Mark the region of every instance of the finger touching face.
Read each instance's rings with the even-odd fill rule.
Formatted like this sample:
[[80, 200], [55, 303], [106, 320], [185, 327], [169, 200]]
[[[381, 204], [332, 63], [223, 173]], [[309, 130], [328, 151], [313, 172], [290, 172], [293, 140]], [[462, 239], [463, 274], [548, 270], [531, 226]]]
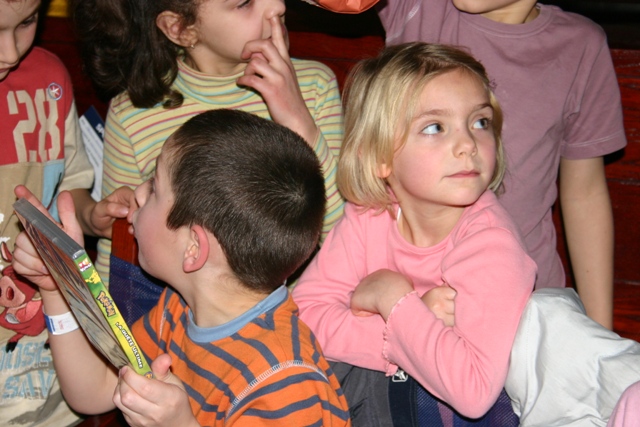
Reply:
[[[194, 49], [188, 49], [187, 54], [193, 60], [200, 71], [213, 75], [226, 76], [242, 70], [249, 58], [243, 58], [242, 54], [247, 43], [256, 40], [267, 40], [275, 36], [286, 51], [288, 44], [285, 40], [284, 15], [286, 8], [283, 0], [208, 0], [201, 4], [198, 10], [197, 22], [193, 25], [199, 37]], [[275, 29], [280, 34], [273, 34]], [[280, 25], [275, 25], [276, 20]]]

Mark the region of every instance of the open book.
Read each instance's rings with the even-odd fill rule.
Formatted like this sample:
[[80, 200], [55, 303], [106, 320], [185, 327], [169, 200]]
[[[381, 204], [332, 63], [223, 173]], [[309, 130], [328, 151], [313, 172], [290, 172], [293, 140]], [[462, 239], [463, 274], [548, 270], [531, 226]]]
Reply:
[[21, 198], [13, 206], [26, 231], [69, 305], [77, 321], [92, 344], [117, 368], [129, 365], [139, 374], [151, 377], [151, 368], [139, 348], [131, 332], [84, 249], [62, 230], [58, 225], [43, 214], [27, 200]]

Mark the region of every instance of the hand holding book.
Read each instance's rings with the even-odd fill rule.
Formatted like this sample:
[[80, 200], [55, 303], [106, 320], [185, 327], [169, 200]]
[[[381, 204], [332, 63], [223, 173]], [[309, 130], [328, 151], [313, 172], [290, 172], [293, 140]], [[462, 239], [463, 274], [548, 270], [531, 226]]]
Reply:
[[[41, 291], [53, 291], [58, 292], [58, 286], [29, 238], [25, 233], [21, 233], [16, 240], [14, 255], [14, 267], [18, 273], [39, 287]], [[58, 211], [61, 223], [60, 228], [81, 246], [84, 246], [84, 238], [82, 230], [75, 218], [75, 209], [71, 195], [66, 192], [62, 192], [58, 198]], [[24, 198], [46, 215], [53, 220], [46, 209], [37, 197], [33, 195], [29, 189], [22, 185], [15, 187], [15, 193], [18, 199]]]
[[[25, 230], [75, 316], [90, 342], [117, 368], [130, 364], [137, 373], [151, 377], [151, 370], [114, 302], [83, 248], [66, 231], [73, 235], [82, 242], [82, 233], [76, 221], [70, 220], [64, 230], [42, 212], [43, 206], [38, 202], [39, 210], [28, 200], [38, 201], [31, 195], [16, 189], [16, 195], [26, 195], [13, 205], [24, 226]], [[29, 277], [44, 290], [54, 290], [54, 285], [40, 273], [39, 278], [34, 269], [37, 265], [36, 261], [31, 261], [33, 273]], [[65, 199], [64, 192], [59, 204], [60, 214], [63, 221], [74, 213], [72, 202]], [[28, 254], [35, 260], [35, 253]]]

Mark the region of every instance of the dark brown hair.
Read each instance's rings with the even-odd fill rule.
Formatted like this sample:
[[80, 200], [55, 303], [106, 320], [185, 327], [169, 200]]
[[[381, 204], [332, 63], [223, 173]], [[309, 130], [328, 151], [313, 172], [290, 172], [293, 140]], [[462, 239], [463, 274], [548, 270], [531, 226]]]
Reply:
[[224, 252], [230, 267], [243, 284], [255, 291], [270, 292], [282, 284], [310, 255], [316, 246], [322, 226], [325, 206], [324, 181], [317, 156], [300, 136], [287, 128], [270, 121], [242, 111], [221, 109], [204, 112], [190, 119], [171, 136], [163, 147], [163, 159], [165, 159], [175, 201], [167, 219], [168, 228], [175, 229], [183, 226], [200, 225], [215, 235]]
[[177, 58], [182, 48], [171, 42], [156, 25], [156, 18], [162, 11], [171, 11], [181, 16], [183, 28], [196, 22], [198, 6], [203, 0], [72, 0], [70, 9], [79, 39], [85, 70], [102, 98], [106, 100], [123, 91], [127, 91], [134, 106], [141, 108], [149, 108], [161, 102], [168, 108], [180, 106], [184, 100], [182, 94], [172, 89], [171, 85], [177, 74]]

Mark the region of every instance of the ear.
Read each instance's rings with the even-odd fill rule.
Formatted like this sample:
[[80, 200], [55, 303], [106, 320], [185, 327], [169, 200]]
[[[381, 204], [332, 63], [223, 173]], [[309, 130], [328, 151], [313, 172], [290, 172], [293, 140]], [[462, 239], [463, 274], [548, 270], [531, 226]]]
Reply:
[[189, 236], [183, 259], [183, 269], [186, 274], [200, 270], [206, 263], [209, 257], [210, 247], [209, 235], [203, 227], [198, 225], [192, 225], [189, 230]]
[[185, 28], [183, 25], [182, 17], [177, 13], [169, 11], [163, 11], [156, 17], [156, 25], [170, 41], [177, 45], [184, 47], [194, 46], [198, 41], [197, 33], [193, 25]]
[[381, 163], [381, 164], [377, 166], [376, 173], [377, 177], [383, 179], [387, 179], [390, 175], [392, 171], [391, 167], [385, 163]]

